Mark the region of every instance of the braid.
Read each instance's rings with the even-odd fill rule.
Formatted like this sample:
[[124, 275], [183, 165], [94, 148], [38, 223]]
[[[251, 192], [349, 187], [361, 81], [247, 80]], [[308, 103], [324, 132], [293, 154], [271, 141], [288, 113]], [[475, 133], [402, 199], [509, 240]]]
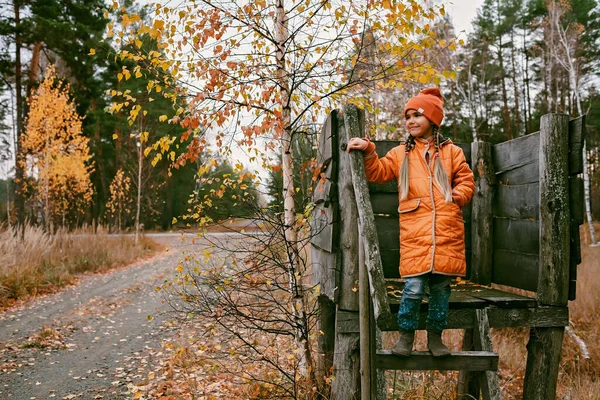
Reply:
[[400, 200], [404, 200], [407, 198], [409, 190], [409, 164], [408, 157], [409, 153], [415, 146], [415, 138], [409, 134], [405, 142], [405, 154], [399, 173], [398, 187], [400, 195]]
[[443, 166], [439, 156], [439, 151], [441, 139], [441, 135], [439, 132], [439, 127], [433, 124], [434, 148], [434, 175], [444, 197], [447, 202], [452, 202], [452, 188], [447, 174]]

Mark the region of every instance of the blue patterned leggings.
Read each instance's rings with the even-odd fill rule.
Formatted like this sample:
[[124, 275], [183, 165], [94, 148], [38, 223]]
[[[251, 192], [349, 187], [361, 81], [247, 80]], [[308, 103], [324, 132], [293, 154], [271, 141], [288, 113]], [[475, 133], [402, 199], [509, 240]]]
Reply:
[[406, 331], [413, 331], [417, 329], [421, 302], [426, 293], [427, 288], [429, 288], [428, 302], [429, 304], [429, 313], [426, 321], [427, 329], [441, 333], [446, 328], [448, 314], [450, 291], [450, 276], [429, 273], [423, 275], [407, 278], [400, 304], [398, 315], [398, 324], [400, 328]]

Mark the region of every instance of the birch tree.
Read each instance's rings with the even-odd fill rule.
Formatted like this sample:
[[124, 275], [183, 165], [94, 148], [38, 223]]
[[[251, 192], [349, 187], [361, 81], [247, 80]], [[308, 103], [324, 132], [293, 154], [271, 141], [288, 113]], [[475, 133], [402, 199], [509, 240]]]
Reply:
[[[556, 48], [552, 53], [556, 62], [565, 70], [568, 75], [571, 97], [574, 98], [577, 112], [580, 116], [584, 114], [581, 103], [581, 64], [578, 55], [580, 38], [585, 29], [581, 24], [574, 22], [564, 25], [564, 19], [565, 15], [570, 9], [570, 3], [564, 0], [560, 1], [552, 0], [547, 2], [548, 13], [547, 22], [552, 25], [551, 32], [553, 32], [557, 44]], [[591, 246], [598, 246], [591, 210], [590, 181], [586, 143], [584, 143], [583, 150], [583, 167], [584, 195], [587, 220], [590, 232]]]
[[76, 218], [84, 213], [87, 205], [91, 202], [93, 192], [90, 179], [90, 175], [93, 168], [91, 164], [88, 144], [89, 140], [82, 135], [82, 119], [77, 113], [74, 105], [69, 96], [69, 86], [55, 85], [56, 75], [54, 67], [48, 66], [44, 79], [38, 88], [33, 92], [28, 101], [29, 111], [24, 130], [20, 138], [20, 144], [24, 154], [22, 167], [27, 179], [27, 193], [31, 197], [36, 208], [40, 211], [47, 230], [51, 230], [54, 222], [66, 226], [68, 216]]

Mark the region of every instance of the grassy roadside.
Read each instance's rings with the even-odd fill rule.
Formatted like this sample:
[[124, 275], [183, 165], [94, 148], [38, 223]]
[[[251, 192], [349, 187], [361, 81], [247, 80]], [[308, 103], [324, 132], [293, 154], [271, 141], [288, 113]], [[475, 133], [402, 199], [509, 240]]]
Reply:
[[77, 280], [77, 275], [88, 272], [101, 272], [130, 263], [135, 260], [153, 254], [161, 249], [160, 245], [149, 238], [141, 236], [139, 245], [135, 246], [134, 237], [109, 236], [100, 230], [94, 233], [89, 229], [69, 233], [60, 231], [53, 235], [44, 232], [42, 228], [28, 225], [25, 230], [24, 240], [20, 241], [14, 229], [0, 229], [0, 310], [10, 306], [17, 301], [31, 296], [52, 293], [67, 285], [73, 284]]

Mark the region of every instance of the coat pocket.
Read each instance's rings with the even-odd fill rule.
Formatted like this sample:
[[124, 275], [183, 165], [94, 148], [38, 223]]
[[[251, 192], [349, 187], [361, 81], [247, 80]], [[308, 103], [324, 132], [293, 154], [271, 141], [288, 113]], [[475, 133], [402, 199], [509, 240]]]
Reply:
[[405, 200], [400, 202], [399, 206], [398, 211], [400, 214], [415, 211], [419, 206], [421, 201], [420, 197], [415, 199]]

